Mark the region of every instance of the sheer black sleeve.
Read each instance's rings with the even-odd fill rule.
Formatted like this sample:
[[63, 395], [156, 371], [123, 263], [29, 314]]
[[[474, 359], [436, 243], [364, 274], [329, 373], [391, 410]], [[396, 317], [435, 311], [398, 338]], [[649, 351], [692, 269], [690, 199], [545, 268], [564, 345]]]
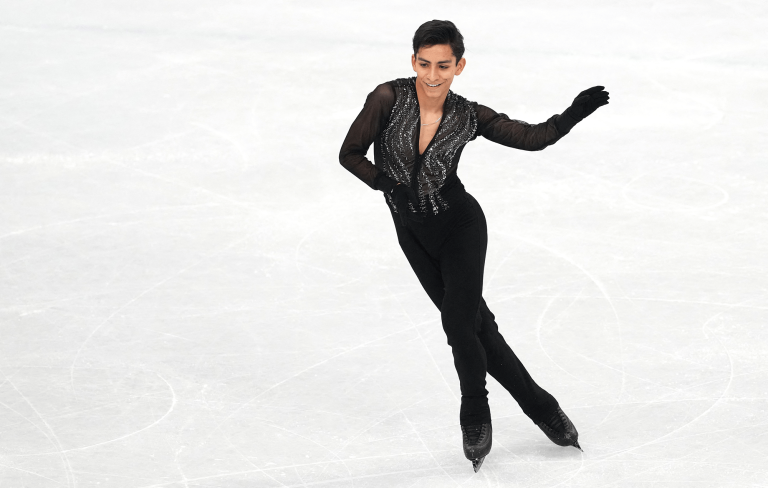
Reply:
[[476, 108], [478, 119], [477, 135], [481, 135], [487, 139], [500, 144], [518, 149], [532, 151], [541, 150], [559, 140], [565, 134], [560, 132], [556, 123], [558, 115], [554, 115], [545, 122], [537, 124], [531, 124], [519, 120], [511, 119], [505, 114], [496, 112], [488, 107], [478, 104]]
[[395, 102], [395, 93], [393, 87], [385, 83], [378, 86], [368, 96], [363, 108], [351, 126], [341, 148], [339, 155], [339, 162], [349, 171], [375, 190], [374, 182], [378, 171], [374, 164], [366, 156], [369, 148], [385, 127]]

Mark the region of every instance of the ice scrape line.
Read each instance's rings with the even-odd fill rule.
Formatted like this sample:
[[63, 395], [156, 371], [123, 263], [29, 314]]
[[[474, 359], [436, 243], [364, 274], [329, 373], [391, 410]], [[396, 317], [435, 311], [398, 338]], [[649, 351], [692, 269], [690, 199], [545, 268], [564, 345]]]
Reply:
[[[676, 428], [657, 438], [629, 448], [618, 451], [598, 461], [603, 462], [619, 455], [634, 451], [646, 446], [656, 444], [697, 421], [712, 410], [723, 398], [730, 387], [733, 379], [733, 364], [732, 359], [726, 348], [724, 348], [731, 365], [731, 371], [728, 383], [719, 396], [706, 410], [688, 422]], [[702, 328], [705, 329], [708, 324], [724, 313], [731, 309], [726, 309], [712, 316], [703, 324]]]
[[96, 327], [85, 339], [78, 349], [70, 367], [70, 386], [74, 391], [74, 371], [80, 355], [92, 337], [116, 315], [123, 310], [146, 295], [164, 284], [196, 266], [216, 256], [230, 248], [250, 238], [256, 232], [254, 232], [235, 240], [178, 271], [172, 273], [165, 278], [138, 294], [113, 312]]
[[13, 466], [8, 465], [4, 464], [0, 464], [0, 467], [17, 471], [35, 476], [52, 482], [57, 484], [61, 483], [58, 481], [38, 473]]
[[[621, 331], [621, 321], [612, 298], [608, 293], [604, 285], [600, 280], [578, 263], [568, 256], [541, 243], [537, 242], [518, 236], [513, 237], [517, 239], [544, 250], [566, 261], [578, 269], [591, 281], [596, 285], [611, 308], [616, 319], [616, 326], [618, 330], [619, 348], [621, 363], [621, 388], [618, 395], [617, 401], [620, 401], [624, 395], [626, 388], [626, 378], [623, 338]], [[604, 418], [598, 425], [604, 423], [610, 416], [614, 409], [610, 409]]]
[[[338, 451], [343, 451], [351, 442], [355, 440], [365, 433], [369, 431], [374, 427], [388, 420], [398, 413], [403, 411], [403, 407], [396, 407], [396, 408], [388, 412], [384, 415], [372, 420], [355, 434], [350, 437], [339, 447]], [[421, 399], [405, 406], [404, 408], [407, 409], [424, 402], [426, 399]]]
[[[537, 319], [536, 329], [537, 341], [541, 350], [553, 364], [566, 374], [579, 382], [590, 384], [590, 386], [597, 387], [591, 384], [584, 379], [573, 374], [561, 366], [547, 351], [542, 342], [541, 333], [543, 327], [544, 318], [554, 302], [562, 296], [560, 295], [555, 295], [550, 299]], [[570, 304], [563, 310], [558, 313], [559, 317], [574, 305], [581, 297], [580, 295], [574, 297]]]
[[286, 485], [265, 471], [260, 469], [258, 466], [239, 449], [234, 444], [229, 438], [229, 447], [235, 451], [244, 461], [250, 465], [255, 469], [259, 470], [263, 475], [271, 479], [281, 486], [285, 487]]
[[260, 420], [260, 422], [269, 426], [275, 429], [283, 431], [302, 439], [319, 447], [323, 450], [328, 452], [332, 457], [342, 464], [349, 474], [351, 475], [351, 470], [344, 460], [335, 452], [329, 448], [310, 438], [290, 429], [285, 428], [273, 422], [264, 420]]
[[[436, 371], [441, 377], [447, 389], [458, 403], [460, 403], [460, 399], [456, 395], [442, 371], [422, 335], [418, 326], [405, 308], [400, 300], [395, 300], [416, 331], [423, 346], [430, 358]], [[385, 283], [385, 287], [393, 298], [397, 298], [394, 292], [389, 285]]]
[[[344, 478], [288, 485], [283, 485], [287, 488], [293, 488], [307, 486], [325, 485], [327, 486], [333, 483], [348, 481], [364, 480], [378, 478], [382, 478], [393, 475], [404, 474], [417, 474], [437, 471], [437, 468], [414, 468], [416, 469], [399, 470], [367, 475], [351, 476]], [[189, 478], [187, 482], [198, 482], [226, 478], [243, 475], [259, 473], [266, 471], [324, 464], [325, 463], [333, 463], [333, 461], [326, 461], [324, 462], [303, 464], [272, 468], [251, 470], [243, 470], [234, 472], [204, 476], [193, 478]], [[177, 480], [144, 486], [138, 488], [160, 488], [181, 483]], [[380, 459], [377, 457], [371, 458], [359, 458], [362, 459]]]
[[445, 475], [449, 477], [455, 486], [460, 486], [456, 479], [448, 473], [445, 469], [438, 461], [435, 457], [433, 452], [429, 448], [419, 432], [412, 423], [409, 418], [401, 408], [400, 412], [408, 423], [412, 430], [414, 434], [418, 437], [419, 441], [436, 465]]
[[245, 150], [240, 143], [225, 133], [219, 131], [205, 124], [199, 122], [195, 122], [190, 125], [200, 128], [217, 137], [231, 144], [235, 149], [242, 161], [242, 169], [246, 169], [249, 158]]
[[36, 427], [57, 449], [56, 453], [60, 455], [64, 465], [67, 482], [67, 486], [71, 487], [75, 487], [75, 479], [70, 462], [64, 451], [60, 440], [53, 429], [30, 401], [0, 369], [0, 372], [6, 380], [21, 397], [45, 426], [50, 434], [50, 435], [25, 416], [6, 405], [2, 404], [7, 408], [23, 418]]
[[150, 424], [140, 429], [116, 438], [90, 445], [76, 448], [73, 448], [61, 451], [65, 453], [77, 451], [81, 451], [113, 443], [135, 435], [150, 429], [164, 421], [175, 409], [177, 402], [177, 397], [172, 386], [164, 377], [159, 374], [155, 373], [155, 375], [165, 382], [172, 396], [171, 399], [171, 404], [166, 412], [159, 418]]
[[219, 193], [217, 193], [204, 187], [191, 185], [175, 180], [167, 178], [155, 173], [110, 160], [106, 160], [105, 163], [127, 169], [132, 171], [161, 181], [179, 187], [196, 192], [205, 193], [214, 196], [227, 202], [235, 206], [250, 210], [258, 209], [256, 203], [244, 202]]
[[52, 227], [72, 224], [108, 218], [112, 218], [145, 213], [154, 213], [160, 211], [182, 209], [187, 209], [218, 206], [219, 205], [211, 202], [205, 202], [207, 203], [188, 205], [180, 205], [153, 207], [136, 211], [108, 213], [104, 214], [86, 216], [78, 218], [44, 224], [9, 232], [0, 236], [0, 240], [6, 238]]
[[262, 396], [288, 382], [311, 370], [346, 354], [401, 333], [405, 332], [414, 328], [416, 326], [410, 326], [371, 340], [340, 352], [309, 366], [302, 370], [295, 373], [264, 390], [247, 400], [218, 423], [205, 439], [208, 439], [220, 429], [222, 425], [228, 421], [241, 410]]

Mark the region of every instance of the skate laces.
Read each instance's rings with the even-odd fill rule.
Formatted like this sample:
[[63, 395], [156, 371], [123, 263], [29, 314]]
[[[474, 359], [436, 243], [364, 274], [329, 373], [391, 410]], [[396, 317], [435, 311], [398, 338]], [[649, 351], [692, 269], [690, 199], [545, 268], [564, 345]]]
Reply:
[[469, 426], [462, 426], [464, 434], [467, 438], [469, 444], [471, 445], [479, 443], [481, 437], [485, 431], [484, 425], [473, 425]]
[[565, 425], [564, 420], [560, 414], [560, 409], [558, 409], [552, 415], [549, 420], [545, 421], [545, 423], [548, 427], [554, 431], [559, 433], [563, 433], [567, 430], [567, 426]]

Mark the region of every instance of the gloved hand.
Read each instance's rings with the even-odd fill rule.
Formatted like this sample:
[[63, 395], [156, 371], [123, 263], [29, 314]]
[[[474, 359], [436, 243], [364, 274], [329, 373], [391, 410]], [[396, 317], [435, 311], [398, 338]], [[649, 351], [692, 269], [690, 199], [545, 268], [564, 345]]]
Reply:
[[581, 92], [574, 100], [571, 106], [567, 108], [564, 112], [557, 117], [556, 122], [559, 131], [564, 134], [568, 133], [573, 126], [591, 114], [598, 108], [609, 103], [609, 93], [605, 91], [603, 86], [595, 86]]
[[414, 190], [406, 185], [399, 183], [381, 173], [375, 178], [375, 184], [376, 188], [391, 196], [393, 201], [402, 225], [406, 226], [408, 218], [418, 222], [422, 222], [424, 217], [422, 213], [409, 211], [409, 203], [411, 203], [415, 209], [419, 209], [419, 200]]

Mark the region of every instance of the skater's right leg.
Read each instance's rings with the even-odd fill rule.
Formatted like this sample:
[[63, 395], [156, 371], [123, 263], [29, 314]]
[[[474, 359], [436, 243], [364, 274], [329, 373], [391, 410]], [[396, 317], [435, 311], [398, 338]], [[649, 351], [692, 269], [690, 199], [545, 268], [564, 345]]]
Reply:
[[485, 378], [486, 374], [485, 352], [477, 336], [475, 317], [481, 294], [484, 247], [481, 256], [476, 253], [457, 252], [448, 260], [439, 256], [442, 241], [434, 238], [445, 235], [445, 228], [440, 228], [440, 222], [432, 221], [426, 224], [433, 227], [425, 229], [420, 223], [402, 227], [397, 216], [393, 215], [400, 246], [424, 289], [441, 312], [443, 327], [454, 357], [454, 363], [459, 379], [462, 396], [459, 422], [463, 425], [477, 425], [490, 422], [491, 418], [488, 403]]

